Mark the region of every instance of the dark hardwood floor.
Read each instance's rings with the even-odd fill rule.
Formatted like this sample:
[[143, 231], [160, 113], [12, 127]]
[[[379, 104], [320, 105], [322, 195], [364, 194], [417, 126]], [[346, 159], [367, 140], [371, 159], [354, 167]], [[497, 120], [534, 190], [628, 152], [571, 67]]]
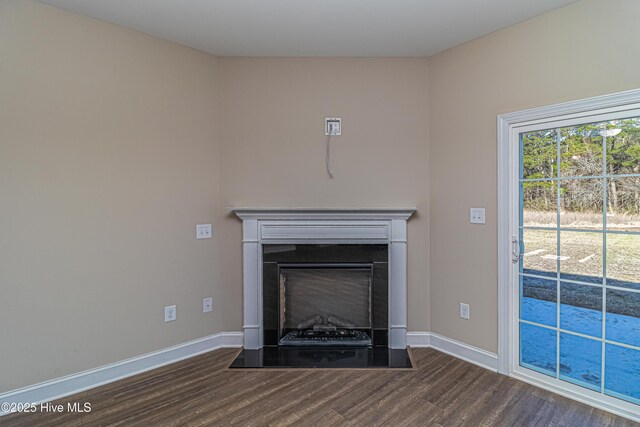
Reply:
[[631, 426], [635, 423], [484, 369], [431, 349], [416, 349], [412, 351], [417, 370], [230, 370], [226, 368], [238, 352], [234, 349], [222, 349], [65, 398], [55, 403], [90, 402], [92, 412], [81, 414], [14, 414], [0, 418], [0, 426], [100, 425], [121, 426], [142, 425], [247, 425], [372, 426], [376, 425], [397, 426]]

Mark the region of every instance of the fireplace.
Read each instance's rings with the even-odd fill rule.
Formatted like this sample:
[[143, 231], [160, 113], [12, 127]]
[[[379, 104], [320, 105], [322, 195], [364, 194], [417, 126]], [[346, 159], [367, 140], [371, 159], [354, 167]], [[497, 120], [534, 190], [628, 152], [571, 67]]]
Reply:
[[263, 245], [262, 279], [263, 335], [263, 346], [388, 346], [388, 292], [389, 286], [388, 245], [374, 244], [303, 244], [299, 245]]
[[370, 346], [374, 335], [372, 306], [373, 264], [317, 264], [286, 264], [279, 266], [279, 287], [278, 312], [279, 316], [278, 345], [289, 346]]
[[415, 209], [407, 208], [353, 209], [322, 209], [233, 208], [243, 222], [243, 309], [245, 350], [256, 350], [264, 348], [334, 347], [406, 349], [407, 292], [406, 288], [407, 234], [407, 221]]

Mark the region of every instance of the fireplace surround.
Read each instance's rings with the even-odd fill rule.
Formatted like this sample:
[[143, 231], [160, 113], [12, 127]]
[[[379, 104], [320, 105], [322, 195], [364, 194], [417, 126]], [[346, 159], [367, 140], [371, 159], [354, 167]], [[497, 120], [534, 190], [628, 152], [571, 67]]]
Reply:
[[[265, 261], [271, 259], [274, 248], [282, 247], [284, 252], [302, 247], [330, 247], [329, 253], [334, 257], [328, 260], [314, 259], [309, 267], [300, 257], [291, 266], [281, 261], [278, 270], [284, 268], [289, 275], [304, 277], [304, 268], [315, 269], [324, 268], [338, 270], [353, 267], [353, 285], [362, 299], [366, 293], [363, 278], [357, 276], [369, 268], [375, 272], [375, 263], [369, 260], [361, 261], [357, 258], [335, 258], [342, 252], [349, 252], [347, 248], [364, 247], [370, 249], [384, 247], [386, 259], [381, 261], [385, 264], [386, 314], [379, 317], [386, 322], [384, 343], [391, 349], [406, 349], [407, 293], [407, 222], [416, 208], [376, 208], [372, 209], [316, 208], [295, 209], [291, 208], [232, 208], [233, 212], [243, 221], [243, 318], [244, 348], [249, 350], [262, 348], [274, 344], [270, 337], [273, 332], [273, 324], [265, 324], [265, 310], [273, 310], [273, 306], [265, 307], [265, 282], [264, 277]], [[369, 295], [373, 301], [366, 307], [356, 306], [360, 312], [356, 329], [370, 329], [374, 344], [376, 334], [372, 317], [369, 324], [361, 323], [367, 312], [375, 313], [375, 293], [372, 288]], [[290, 324], [277, 309], [276, 346], [286, 330], [291, 330]], [[352, 323], [352, 319], [345, 319], [337, 313], [331, 313], [320, 307], [323, 326], [330, 326], [327, 317], [331, 314], [336, 318]], [[294, 322], [310, 313], [302, 311]], [[278, 272], [277, 281], [283, 280]], [[301, 298], [293, 295], [288, 298]]]

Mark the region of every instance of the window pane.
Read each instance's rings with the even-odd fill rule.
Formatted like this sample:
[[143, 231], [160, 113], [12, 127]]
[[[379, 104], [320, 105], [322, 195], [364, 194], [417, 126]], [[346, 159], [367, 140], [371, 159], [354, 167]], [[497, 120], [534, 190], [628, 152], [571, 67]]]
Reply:
[[522, 205], [523, 209], [522, 216], [522, 225], [528, 227], [546, 227], [555, 228], [557, 225], [557, 181], [526, 181], [521, 183]]
[[606, 272], [608, 285], [636, 289], [640, 289], [640, 235], [615, 234], [607, 233], [607, 267]]
[[522, 292], [520, 308], [520, 318], [524, 320], [555, 327], [557, 324], [557, 282], [554, 280], [549, 280], [538, 278], [522, 276]]
[[623, 343], [640, 347], [640, 293], [608, 289], [607, 294], [606, 336], [607, 340]]
[[556, 331], [529, 324], [520, 323], [520, 362], [522, 366], [553, 376], [555, 376], [556, 370]]
[[560, 378], [580, 385], [595, 390], [599, 391], [601, 382], [602, 350], [602, 342], [564, 333], [561, 333], [560, 340]]
[[592, 123], [583, 125], [564, 128], [560, 129], [560, 145], [561, 155], [560, 176], [603, 176], [603, 142], [602, 133], [603, 125], [598, 123]]
[[523, 229], [523, 246], [524, 244], [522, 265], [524, 273], [555, 277], [557, 276], [557, 231]]
[[605, 368], [605, 393], [620, 398], [630, 401], [637, 404], [640, 404], [640, 365], [640, 351], [611, 344], [606, 344], [606, 351], [605, 355], [606, 359]]
[[[607, 229], [617, 231], [627, 231], [640, 232], [640, 177], [626, 177], [622, 178], [610, 179], [607, 182]], [[638, 149], [640, 152], [640, 145]]]
[[602, 288], [587, 285], [583, 285], [561, 282], [560, 299], [561, 303], [560, 312], [560, 328], [566, 330], [596, 337], [602, 337]]
[[597, 233], [564, 231], [560, 233], [560, 277], [563, 279], [601, 284], [603, 275], [603, 233]]
[[607, 174], [611, 175], [628, 174], [633, 174], [638, 173], [638, 167], [640, 164], [640, 117], [612, 121], [607, 124]]
[[557, 152], [556, 133], [555, 129], [525, 133], [521, 135], [520, 154], [521, 152], [521, 178], [528, 179], [553, 178], [556, 177], [557, 169]]
[[604, 187], [604, 179], [583, 179], [577, 180], [562, 180], [560, 183], [560, 201], [561, 210], [560, 219], [562, 227], [584, 229], [602, 229], [604, 213], [603, 211]]

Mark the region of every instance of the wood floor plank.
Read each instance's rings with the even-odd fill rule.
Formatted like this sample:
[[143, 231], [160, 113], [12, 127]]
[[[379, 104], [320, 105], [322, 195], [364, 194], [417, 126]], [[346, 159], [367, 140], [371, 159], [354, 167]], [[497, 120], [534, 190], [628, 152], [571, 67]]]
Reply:
[[55, 403], [91, 402], [92, 412], [83, 414], [65, 413], [14, 414], [0, 418], [0, 426], [150, 426], [207, 426], [212, 425], [271, 426], [497, 426], [633, 426], [638, 424], [513, 379], [486, 370], [432, 349], [413, 349], [412, 354], [417, 370], [232, 370], [227, 367], [238, 352], [233, 349], [221, 349], [62, 399]]

